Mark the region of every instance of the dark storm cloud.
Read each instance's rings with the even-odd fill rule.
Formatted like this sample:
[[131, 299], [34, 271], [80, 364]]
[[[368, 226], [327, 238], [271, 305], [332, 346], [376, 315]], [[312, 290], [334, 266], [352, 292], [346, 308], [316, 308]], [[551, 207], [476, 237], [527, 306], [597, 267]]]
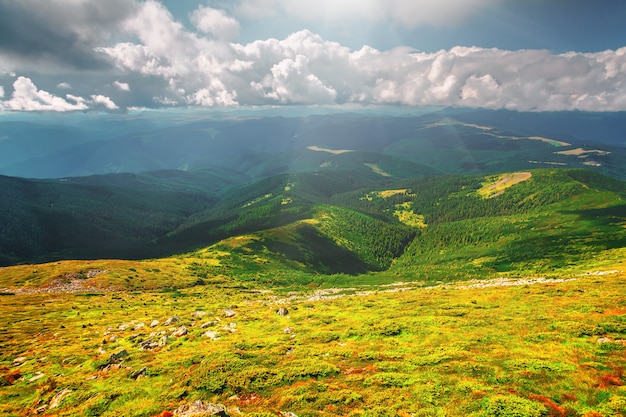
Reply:
[[112, 38], [117, 25], [136, 10], [135, 0], [78, 1], [74, 0], [0, 0], [0, 52], [13, 68], [32, 65], [50, 65], [80, 69], [96, 69], [110, 66], [100, 53], [94, 51], [95, 47]]

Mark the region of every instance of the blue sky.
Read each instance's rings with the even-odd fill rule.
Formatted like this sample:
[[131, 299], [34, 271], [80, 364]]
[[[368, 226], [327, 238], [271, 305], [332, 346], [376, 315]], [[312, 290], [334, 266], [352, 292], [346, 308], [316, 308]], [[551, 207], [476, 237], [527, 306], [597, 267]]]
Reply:
[[[575, 51], [582, 52], [595, 52], [607, 49], [618, 49], [626, 44], [626, 2], [619, 0], [515, 0], [468, 2], [472, 6], [459, 17], [449, 21], [437, 18], [430, 21], [426, 18], [415, 24], [407, 24], [392, 18], [369, 19], [357, 18], [338, 12], [324, 19], [316, 17], [309, 19], [301, 14], [288, 13], [279, 6], [281, 2], [258, 2], [275, 5], [271, 15], [251, 16], [241, 13], [241, 28], [240, 41], [246, 42], [273, 37], [283, 38], [294, 32], [305, 28], [324, 37], [355, 49], [368, 45], [384, 50], [403, 45], [429, 52], [460, 46], [476, 46], [505, 49], [547, 49], [557, 52]], [[188, 24], [187, 16], [198, 6], [198, 0], [165, 0], [164, 3], [177, 18]], [[204, 3], [236, 13], [236, 1], [209, 1]], [[445, 14], [447, 8], [455, 6], [441, 2]], [[317, 2], [303, 2], [314, 6]], [[360, 2], [351, 2], [357, 6]]]
[[287, 0], [46, 0], [0, 0], [0, 113], [30, 112], [120, 112], [144, 108], [202, 108], [256, 106], [332, 105], [367, 106], [450, 106], [541, 111], [563, 110], [624, 111], [626, 107], [626, 4], [623, 0]]

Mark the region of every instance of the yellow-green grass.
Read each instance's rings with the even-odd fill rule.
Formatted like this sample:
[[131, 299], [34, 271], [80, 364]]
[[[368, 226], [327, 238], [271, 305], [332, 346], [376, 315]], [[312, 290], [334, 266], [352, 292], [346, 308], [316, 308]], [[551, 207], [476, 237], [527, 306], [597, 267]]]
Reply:
[[413, 202], [407, 202], [400, 204], [396, 205], [394, 212], [394, 216], [402, 223], [412, 227], [423, 228], [427, 226], [425, 222], [425, 216], [420, 214], [416, 214], [413, 209]]
[[504, 193], [506, 189], [514, 185], [532, 178], [532, 173], [528, 172], [513, 172], [515, 173], [510, 173], [495, 175], [487, 177], [481, 188], [476, 192], [484, 198], [492, 198]]
[[[525, 281], [526, 285], [505, 286], [499, 281], [486, 281], [495, 286], [458, 284], [431, 287], [399, 286], [364, 287], [369, 292], [325, 299], [322, 294], [310, 300], [303, 289], [290, 297], [243, 286], [233, 276], [214, 283], [171, 291], [152, 290], [107, 292], [20, 294], [0, 297], [3, 314], [0, 343], [0, 415], [13, 416], [28, 415], [40, 408], [40, 415], [71, 416], [154, 416], [197, 399], [222, 403], [235, 415], [288, 412], [301, 416], [321, 415], [478, 416], [519, 415], [618, 416], [626, 412], [625, 344], [626, 332], [626, 286], [621, 271], [626, 265], [616, 264], [612, 271], [596, 272], [564, 281]], [[190, 331], [185, 337], [171, 337], [165, 346], [141, 351], [136, 342], [149, 338], [149, 332], [166, 330], [168, 334], [182, 324]], [[119, 264], [141, 271], [143, 267], [173, 272], [177, 265], [179, 282], [191, 282], [196, 278], [173, 259], [156, 264], [151, 261]], [[54, 410], [47, 408], [54, 397], [64, 390], [71, 391]], [[148, 283], [162, 283], [161, 272], [144, 272]], [[128, 354], [119, 365], [110, 363], [111, 355], [125, 349]], [[32, 267], [62, 273], [63, 263]], [[182, 322], [164, 328], [163, 321], [171, 316], [180, 316]], [[218, 332], [217, 341], [201, 335], [208, 329]], [[290, 311], [286, 317], [275, 314], [282, 305]], [[230, 306], [237, 314], [228, 319], [223, 311]], [[115, 266], [96, 262], [82, 267]], [[162, 323], [154, 328], [147, 327], [154, 318]], [[201, 330], [200, 324], [211, 321], [214, 325]], [[207, 312], [203, 317], [193, 317], [195, 311]], [[4, 281], [11, 268], [0, 271]], [[145, 367], [144, 375], [134, 378]]]

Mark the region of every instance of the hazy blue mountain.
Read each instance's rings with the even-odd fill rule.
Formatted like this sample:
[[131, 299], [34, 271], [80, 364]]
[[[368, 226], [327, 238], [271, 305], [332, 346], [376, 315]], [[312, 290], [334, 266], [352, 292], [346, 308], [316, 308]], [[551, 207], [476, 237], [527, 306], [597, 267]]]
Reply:
[[50, 118], [36, 124], [28, 119], [0, 121], [0, 174], [19, 177], [42, 178], [59, 178], [99, 174], [179, 169], [188, 171], [213, 167], [225, 168], [253, 178], [292, 172], [310, 172], [331, 167], [350, 151], [368, 152], [393, 157], [396, 163], [414, 165], [441, 173], [479, 173], [496, 172], [506, 169], [525, 169], [547, 167], [582, 167], [626, 179], [625, 148], [626, 114], [569, 112], [549, 113], [526, 113], [464, 109], [444, 109], [423, 114], [396, 116], [368, 113], [314, 114], [294, 117], [272, 116], [254, 116], [250, 113], [229, 112], [180, 114], [173, 112], [139, 114], [133, 117], [121, 115], [105, 116], [68, 116], [70, 122], [62, 124], [65, 119]]

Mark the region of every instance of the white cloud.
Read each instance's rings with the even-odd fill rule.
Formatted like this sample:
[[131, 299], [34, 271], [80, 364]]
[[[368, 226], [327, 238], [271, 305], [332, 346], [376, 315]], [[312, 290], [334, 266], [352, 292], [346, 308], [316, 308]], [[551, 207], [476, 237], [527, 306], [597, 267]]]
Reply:
[[340, 0], [318, 0], [314, 2], [307, 0], [241, 0], [233, 9], [234, 13], [245, 18], [256, 19], [260, 17], [274, 16], [282, 14], [305, 21], [317, 21], [322, 20], [329, 21], [342, 20], [353, 21], [364, 20], [368, 22], [389, 21], [409, 28], [413, 28], [421, 25], [446, 26], [456, 24], [477, 13], [487, 6], [495, 4], [503, 0]]
[[3, 98], [5, 93], [4, 91], [4, 87], [2, 86], [0, 86], [0, 98]]
[[111, 110], [116, 110], [120, 108], [109, 98], [109, 97], [101, 95], [91, 95], [91, 102], [95, 105], [101, 105], [105, 107], [106, 109]]
[[[152, 97], [153, 105], [197, 105], [208, 106], [233, 105], [349, 103], [390, 103], [408, 105], [443, 105], [546, 110], [626, 110], [626, 66], [624, 49], [591, 54], [570, 53], [558, 55], [536, 50], [520, 51], [460, 47], [434, 53], [421, 53], [404, 47], [383, 52], [367, 46], [355, 51], [307, 31], [296, 32], [284, 39], [260, 40], [246, 44], [231, 43], [240, 28], [239, 23], [222, 10], [200, 6], [189, 16], [194, 28], [188, 29], [175, 19], [160, 1], [146, 0], [134, 4], [124, 19], [112, 15], [111, 21], [120, 29], [114, 37], [120, 42], [112, 45], [101, 42], [95, 50], [133, 80], [133, 96], [143, 99], [127, 102], [131, 106], [145, 106]], [[464, 18], [499, 0], [358, 0], [319, 0], [314, 3], [302, 0], [245, 0], [228, 9], [228, 2], [211, 1], [240, 15], [274, 9], [304, 19], [320, 18], [366, 20], [394, 19], [397, 23], [409, 26], [421, 24], [447, 24]], [[113, 80], [121, 75], [117, 71], [99, 85], [112, 85], [122, 91], [130, 91], [128, 84]], [[115, 0], [122, 4], [129, 4], [130, 0]]]
[[[384, 52], [367, 46], [355, 51], [305, 30], [293, 34], [282, 40], [270, 39], [241, 44], [228, 42], [229, 37], [216, 36], [218, 16], [225, 16], [222, 11], [201, 7], [194, 12], [191, 19], [203, 33], [192, 32], [176, 21], [161, 3], [149, 0], [142, 3], [138, 12], [124, 22], [122, 37], [139, 40], [98, 48], [99, 52], [108, 56], [124, 72], [163, 79], [168, 89], [154, 92], [154, 102], [163, 105], [184, 105], [219, 106], [277, 104], [325, 104], [368, 103], [379, 104], [463, 106], [525, 110], [576, 110], [609, 111], [626, 110], [626, 48], [595, 53], [554, 54], [544, 50], [511, 51], [473, 47], [457, 47], [432, 53], [425, 53], [401, 47]], [[420, 10], [434, 14], [435, 3], [420, 1], [413, 2], [362, 0], [364, 9], [387, 14]], [[305, 3], [301, 1], [264, 0], [253, 4], [297, 8], [304, 13]], [[310, 13], [334, 13], [339, 17], [346, 4], [335, 1], [334, 9], [322, 12], [326, 0], [315, 3], [318, 10]], [[238, 27], [226, 16], [224, 34]], [[448, 0], [441, 4], [463, 8], [460, 0]], [[492, 0], [466, 1], [478, 7]]]
[[66, 90], [72, 89], [72, 87], [69, 83], [65, 82], [62, 82], [57, 85], [57, 88], [62, 89], [68, 89]]
[[14, 91], [10, 100], [0, 102], [0, 110], [13, 111], [51, 111], [62, 112], [88, 109], [83, 99], [68, 94], [65, 99], [51, 94], [43, 90], [38, 90], [32, 80], [26, 77], [21, 76], [13, 83]]
[[[14, 91], [10, 100], [0, 101], [0, 111], [44, 111], [59, 112], [80, 111], [87, 110], [94, 107], [103, 107], [108, 110], [116, 110], [120, 108], [108, 97], [101, 95], [91, 95], [89, 100], [82, 97], [70, 94], [66, 94], [65, 99], [43, 90], [39, 90], [30, 78], [19, 76], [13, 85]], [[4, 90], [0, 86], [0, 98], [4, 97]]]
[[252, 81], [251, 87], [265, 97], [273, 100], [282, 104], [297, 103], [314, 103], [325, 104], [334, 103], [338, 93], [331, 87], [326, 86], [317, 76], [312, 73], [309, 67], [309, 59], [303, 55], [298, 55], [293, 59], [287, 58], [274, 65], [271, 69], [271, 74], [269, 74], [259, 83]]
[[128, 92], [130, 91], [130, 87], [128, 83], [121, 82], [119, 81], [114, 81], [113, 84], [115, 87], [122, 91], [126, 91]]
[[190, 16], [190, 20], [198, 30], [204, 33], [212, 35], [216, 38], [220, 39], [229, 40], [233, 39], [239, 34], [240, 26], [239, 22], [235, 19], [227, 15], [223, 10], [219, 10], [208, 7], [200, 6]]

